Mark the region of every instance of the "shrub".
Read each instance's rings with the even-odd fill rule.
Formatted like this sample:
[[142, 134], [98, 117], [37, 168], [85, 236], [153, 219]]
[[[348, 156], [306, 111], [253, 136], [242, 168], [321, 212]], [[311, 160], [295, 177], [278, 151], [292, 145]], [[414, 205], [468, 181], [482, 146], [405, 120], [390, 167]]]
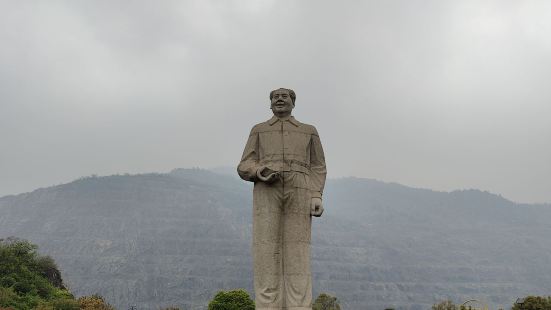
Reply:
[[339, 310], [341, 309], [336, 297], [334, 297], [325, 293], [321, 293], [316, 299], [312, 306], [312, 310]]
[[246, 291], [242, 289], [226, 291], [219, 291], [213, 299], [208, 306], [208, 310], [255, 310], [255, 306], [254, 302]]
[[52, 305], [54, 310], [79, 310], [80, 308], [79, 304], [76, 300], [72, 299], [59, 299], [54, 301], [53, 300]]
[[433, 304], [432, 309], [433, 310], [458, 310], [459, 308], [458, 306], [454, 304], [451, 300], [446, 300], [436, 304]]
[[37, 246], [25, 240], [10, 237], [6, 239], [0, 239], [0, 307], [9, 307], [21, 310], [42, 308], [43, 309], [64, 310], [74, 308], [74, 298], [63, 286], [60, 273], [54, 262], [50, 257], [37, 255]]
[[551, 296], [546, 297], [538, 296], [528, 296], [523, 299], [521, 303], [515, 303], [512, 308], [512, 310], [551, 310]]
[[77, 299], [80, 306], [80, 309], [85, 310], [115, 310], [113, 309], [115, 308], [105, 301], [103, 297], [97, 294], [93, 294], [95, 295], [87, 296], [83, 296]]

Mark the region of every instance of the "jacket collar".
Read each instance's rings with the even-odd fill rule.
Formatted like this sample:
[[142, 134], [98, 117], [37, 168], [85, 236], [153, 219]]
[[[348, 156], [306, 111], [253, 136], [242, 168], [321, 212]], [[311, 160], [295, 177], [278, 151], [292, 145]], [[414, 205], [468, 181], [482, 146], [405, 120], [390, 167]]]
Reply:
[[296, 127], [299, 127], [299, 124], [297, 120], [292, 116], [291, 116], [284, 118], [281, 119], [277, 117], [274, 115], [269, 121], [268, 119], [268, 124], [271, 126], [281, 120], [282, 121], [287, 121], [292, 124]]

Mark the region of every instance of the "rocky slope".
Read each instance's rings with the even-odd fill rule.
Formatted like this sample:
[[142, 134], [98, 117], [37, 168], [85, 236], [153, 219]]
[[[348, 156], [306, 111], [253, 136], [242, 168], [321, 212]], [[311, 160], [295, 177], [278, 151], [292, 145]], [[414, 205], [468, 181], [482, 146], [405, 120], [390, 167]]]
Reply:
[[[85, 178], [70, 183], [19, 195], [0, 198], [0, 237], [15, 236], [28, 239], [40, 246], [41, 252], [51, 255], [57, 261], [70, 288], [78, 295], [100, 293], [121, 310], [135, 305], [139, 309], [155, 309], [168, 305], [178, 305], [184, 309], [204, 309], [209, 299], [220, 289], [243, 288], [252, 291], [250, 247], [251, 221], [251, 186], [233, 177], [197, 169], [178, 169], [168, 174], [123, 175]], [[447, 193], [418, 189], [366, 179], [346, 178], [328, 181], [325, 194], [326, 214], [320, 219], [316, 219], [313, 230], [313, 251], [314, 293], [329, 292], [338, 296], [344, 309], [382, 309], [386, 307], [429, 309], [432, 303], [448, 298], [458, 302], [474, 298], [484, 300], [492, 307], [509, 307], [516, 298], [528, 294], [551, 294], [551, 206], [515, 204], [499, 196], [474, 190]]]

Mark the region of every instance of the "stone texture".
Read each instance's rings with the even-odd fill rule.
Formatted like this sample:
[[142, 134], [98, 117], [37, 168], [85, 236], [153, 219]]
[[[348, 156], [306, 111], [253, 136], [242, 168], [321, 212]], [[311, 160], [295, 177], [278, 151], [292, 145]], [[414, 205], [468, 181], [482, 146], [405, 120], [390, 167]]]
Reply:
[[271, 106], [274, 116], [269, 120], [253, 127], [247, 141], [242, 158], [236, 170], [243, 180], [254, 182], [253, 201], [253, 251], [255, 300], [257, 309], [311, 309], [312, 299], [312, 281], [310, 261], [311, 215], [320, 216], [323, 211], [321, 199], [325, 182], [326, 172], [325, 158], [319, 136], [314, 126], [298, 122], [291, 114], [295, 104], [296, 94], [290, 89], [277, 89], [270, 93]]

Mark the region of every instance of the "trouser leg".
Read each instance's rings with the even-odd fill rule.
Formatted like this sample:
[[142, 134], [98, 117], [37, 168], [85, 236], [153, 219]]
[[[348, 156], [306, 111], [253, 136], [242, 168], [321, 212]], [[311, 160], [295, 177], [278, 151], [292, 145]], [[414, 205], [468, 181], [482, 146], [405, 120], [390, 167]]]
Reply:
[[285, 309], [294, 310], [304, 310], [311, 309], [312, 297], [312, 284], [310, 266], [311, 221], [310, 209], [311, 197], [311, 193], [309, 189], [286, 186], [284, 195], [283, 230], [283, 264], [285, 299]]
[[253, 240], [254, 284], [256, 309], [283, 309], [284, 302], [283, 287], [283, 273], [282, 268], [283, 258], [281, 221], [282, 219], [283, 197], [283, 189], [281, 181], [270, 185], [260, 182], [255, 184], [253, 195]]

